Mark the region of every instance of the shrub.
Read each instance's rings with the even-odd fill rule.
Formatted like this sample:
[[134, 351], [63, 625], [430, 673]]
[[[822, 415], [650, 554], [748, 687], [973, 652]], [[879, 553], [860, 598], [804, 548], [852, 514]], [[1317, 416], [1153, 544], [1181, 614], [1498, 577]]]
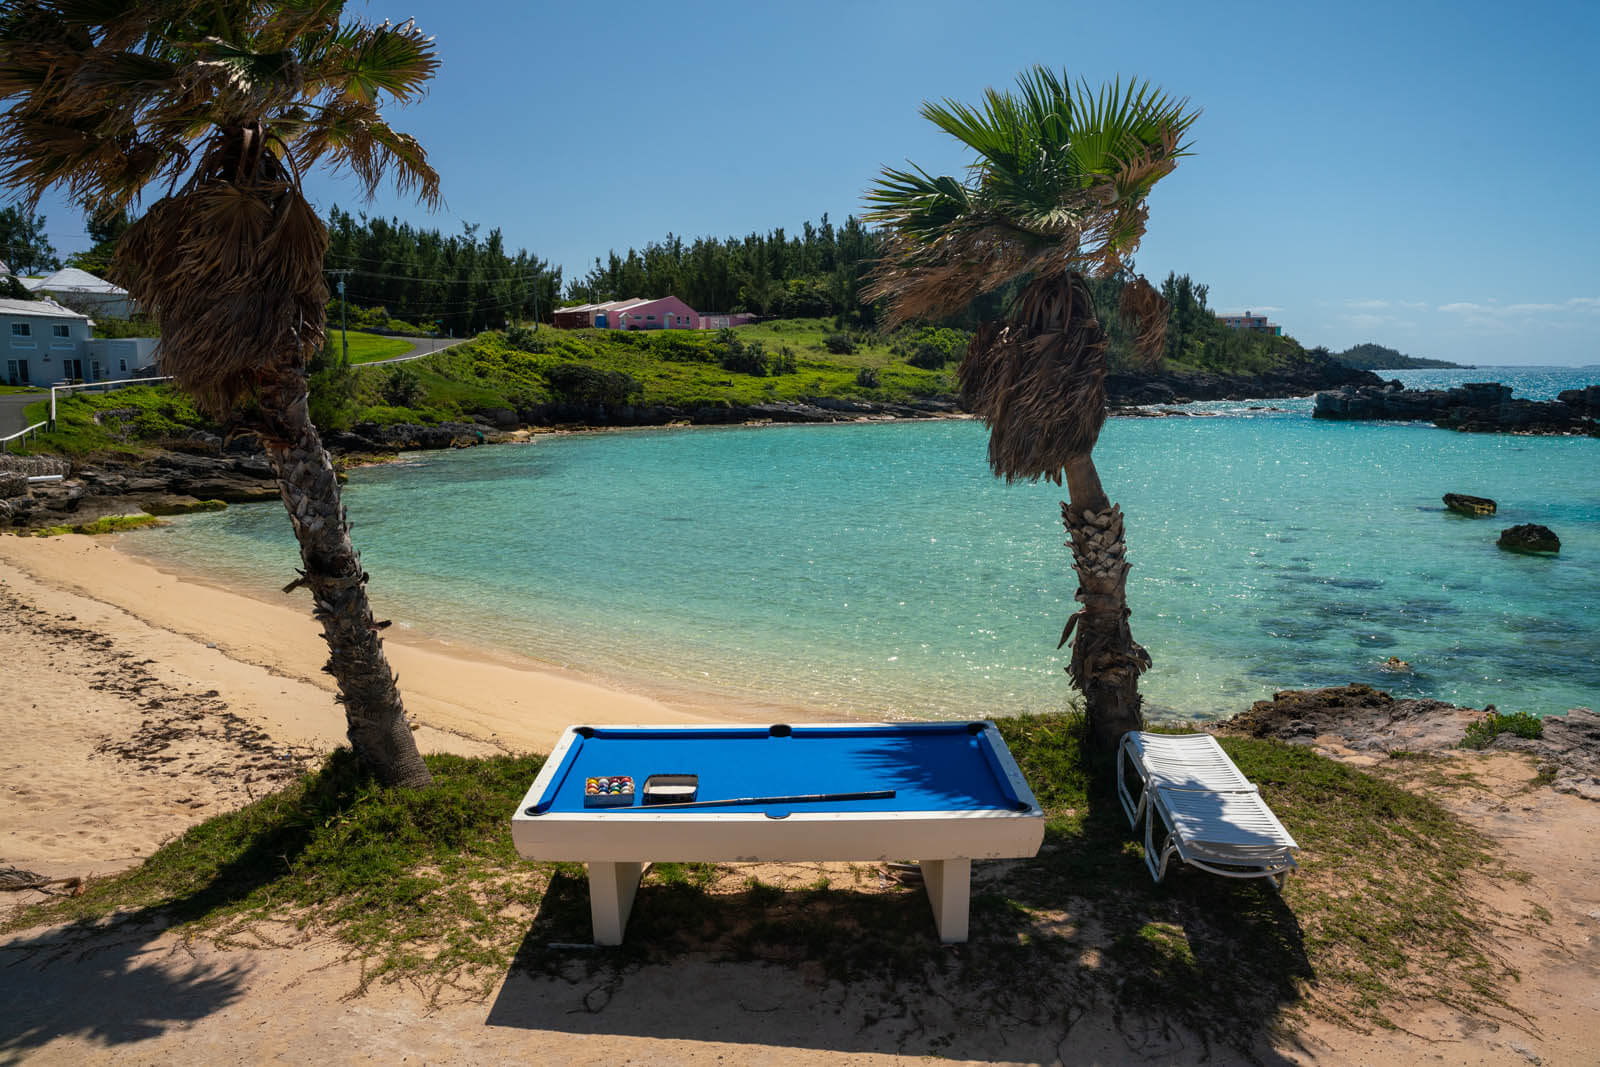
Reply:
[[723, 369], [758, 377], [766, 376], [768, 372], [768, 361], [764, 346], [760, 341], [742, 342], [734, 336], [724, 343], [719, 363]]
[[781, 346], [779, 352], [768, 360], [768, 372], [773, 375], [793, 374], [797, 372], [797, 359], [792, 349], [786, 344]]
[[424, 390], [418, 374], [411, 367], [401, 366], [394, 369], [387, 377], [382, 387], [382, 395], [387, 405], [394, 407], [413, 408], [422, 398]]
[[505, 331], [505, 340], [508, 346], [520, 351], [537, 354], [547, 352], [548, 346], [545, 340], [536, 330], [525, 325], [517, 324], [508, 327]]
[[1458, 747], [1470, 749], [1485, 749], [1500, 733], [1510, 733], [1521, 738], [1536, 739], [1542, 737], [1542, 719], [1524, 712], [1503, 714], [1491, 709], [1484, 718], [1469, 725]]
[[829, 352], [835, 354], [853, 354], [856, 350], [856, 344], [849, 334], [840, 332], [826, 335], [823, 342]]
[[877, 388], [880, 384], [879, 374], [875, 368], [867, 367], [862, 367], [858, 372], [855, 379], [857, 386], [864, 388]]
[[558, 398], [575, 403], [596, 403], [608, 406], [625, 404], [643, 392], [641, 384], [625, 372], [603, 370], [576, 363], [563, 363], [550, 368], [544, 373], [551, 390]]
[[948, 361], [947, 353], [936, 345], [929, 342], [924, 341], [916, 343], [911, 354], [907, 360], [910, 365], [923, 369], [936, 370], [942, 369]]

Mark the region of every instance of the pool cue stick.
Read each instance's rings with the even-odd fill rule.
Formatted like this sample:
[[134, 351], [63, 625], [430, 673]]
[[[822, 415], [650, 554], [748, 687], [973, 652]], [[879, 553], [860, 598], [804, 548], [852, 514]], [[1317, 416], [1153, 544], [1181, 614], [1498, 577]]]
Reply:
[[753, 806], [889, 799], [896, 796], [896, 790], [877, 790], [879, 791], [849, 792], [765, 797], [751, 797], [701, 801], [687, 801], [656, 803], [644, 803], [634, 806], [599, 809], [610, 812], [616, 812], [715, 807], [744, 806]]

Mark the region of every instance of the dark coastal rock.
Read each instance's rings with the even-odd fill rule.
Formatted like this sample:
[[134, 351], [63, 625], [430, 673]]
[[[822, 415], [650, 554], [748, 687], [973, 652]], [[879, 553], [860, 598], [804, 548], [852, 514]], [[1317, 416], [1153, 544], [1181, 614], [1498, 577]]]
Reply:
[[1510, 388], [1499, 383], [1470, 383], [1444, 390], [1409, 390], [1396, 380], [1376, 385], [1349, 385], [1315, 394], [1313, 417], [1334, 420], [1432, 421], [1438, 427], [1471, 432], [1507, 432], [1552, 435], [1579, 435], [1600, 436], [1599, 407], [1590, 406], [1589, 399], [1599, 387], [1565, 391], [1557, 401], [1535, 401], [1514, 399]]
[[1600, 383], [1580, 389], [1565, 390], [1558, 394], [1558, 400], [1579, 412], [1594, 417], [1600, 417]]
[[[1277, 693], [1270, 701], [1257, 701], [1249, 710], [1219, 724], [1218, 730], [1274, 738], [1293, 744], [1332, 744], [1352, 751], [1379, 754], [1399, 751], [1446, 756], [1458, 753], [1468, 726], [1494, 711], [1493, 705], [1479, 711], [1429, 699], [1397, 700], [1389, 694], [1364, 684]], [[1573, 708], [1565, 714], [1542, 717], [1543, 737], [1522, 738], [1510, 733], [1500, 733], [1487, 745], [1490, 750], [1522, 753], [1532, 756], [1553, 790], [1600, 802], [1600, 716], [1586, 708]]]
[[1443, 502], [1449, 511], [1470, 517], [1484, 517], [1493, 516], [1497, 510], [1497, 503], [1491, 499], [1463, 494], [1447, 493], [1443, 495]]
[[1483, 712], [1430, 699], [1396, 700], [1389, 694], [1364, 684], [1277, 693], [1270, 701], [1257, 701], [1250, 709], [1221, 724], [1222, 729], [1306, 744], [1318, 736], [1333, 735], [1346, 747], [1359, 751], [1430, 750], [1453, 747], [1464, 737], [1467, 726], [1482, 716]]
[[0, 499], [6, 499], [20, 497], [26, 495], [29, 487], [28, 476], [23, 474], [0, 471]]
[[1497, 541], [1498, 547], [1511, 551], [1527, 553], [1558, 553], [1560, 549], [1560, 541], [1556, 534], [1547, 527], [1537, 524], [1521, 524], [1504, 530]]
[[1344, 387], [1377, 387], [1383, 384], [1382, 379], [1369, 371], [1355, 369], [1318, 353], [1306, 352], [1303, 357], [1258, 375], [1229, 375], [1198, 371], [1113, 372], [1106, 376], [1108, 403], [1114, 408], [1175, 404], [1196, 401], [1268, 399], [1311, 395], [1319, 391]]

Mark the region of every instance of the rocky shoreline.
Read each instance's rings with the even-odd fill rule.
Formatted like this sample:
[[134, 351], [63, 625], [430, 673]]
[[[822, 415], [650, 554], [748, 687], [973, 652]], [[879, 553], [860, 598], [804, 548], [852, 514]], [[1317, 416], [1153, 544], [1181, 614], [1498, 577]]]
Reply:
[[[251, 438], [224, 439], [198, 427], [182, 439], [168, 439], [139, 459], [92, 457], [68, 461], [54, 457], [0, 456], [0, 528], [32, 529], [138, 511], [170, 515], [212, 502], [247, 503], [279, 498], [271, 467]], [[499, 408], [476, 412], [473, 422], [447, 422], [434, 425], [364, 423], [324, 435], [328, 450], [344, 465], [409, 451], [467, 447], [524, 439], [530, 430], [572, 431], [678, 425], [815, 424], [896, 419], [965, 418], [954, 398], [933, 398], [903, 403], [825, 397], [799, 401], [774, 401], [751, 405], [708, 405], [691, 409], [656, 405], [542, 404], [519, 410]], [[1107, 375], [1108, 406], [1113, 414], [1146, 414], [1144, 406], [1216, 399], [1268, 399], [1308, 395], [1331, 386], [1382, 384], [1376, 375], [1313, 356], [1262, 375], [1233, 376], [1198, 372], [1115, 373]], [[27, 475], [64, 475], [61, 482], [27, 484]]]
[[[1419, 755], [1438, 756], [1458, 750], [1469, 726], [1495, 711], [1493, 705], [1478, 710], [1429, 699], [1395, 699], [1390, 694], [1366, 685], [1357, 684], [1319, 689], [1279, 691], [1271, 700], [1257, 701], [1249, 710], [1216, 725], [1217, 730], [1353, 752], [1400, 758]], [[1526, 738], [1503, 732], [1488, 742], [1487, 750], [1522, 753], [1532, 756], [1553, 790], [1600, 802], [1600, 715], [1588, 708], [1573, 708], [1565, 715], [1542, 718], [1543, 737]]]
[[1600, 385], [1563, 391], [1554, 402], [1513, 399], [1511, 388], [1497, 383], [1469, 383], [1446, 390], [1408, 390], [1397, 380], [1374, 384], [1353, 383], [1315, 394], [1313, 417], [1332, 420], [1428, 421], [1439, 427], [1470, 432], [1486, 432], [1600, 436]]

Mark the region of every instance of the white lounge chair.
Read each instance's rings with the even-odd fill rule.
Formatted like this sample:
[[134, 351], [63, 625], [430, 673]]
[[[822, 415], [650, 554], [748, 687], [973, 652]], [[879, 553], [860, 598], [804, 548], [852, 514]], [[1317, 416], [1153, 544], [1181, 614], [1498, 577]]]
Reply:
[[[1118, 794], [1133, 829], [1137, 830], [1140, 819], [1144, 817], [1152, 787], [1158, 785], [1222, 792], [1256, 792], [1256, 786], [1248, 781], [1211, 735], [1202, 733], [1184, 734], [1164, 734], [1130, 731], [1124, 735], [1119, 746], [1117, 776]], [[1141, 791], [1136, 798], [1130, 793], [1127, 771], [1132, 768]]]
[[[1156, 785], [1152, 789], [1145, 830], [1145, 859], [1155, 881], [1160, 883], [1174, 854], [1183, 862], [1212, 873], [1231, 878], [1265, 877], [1281, 892], [1289, 872], [1295, 869], [1296, 842], [1256, 792], [1215, 792]], [[1158, 846], [1156, 828], [1158, 821], [1165, 827]]]
[[[1207, 734], [1165, 735], [1133, 731], [1125, 734], [1118, 751], [1118, 794], [1133, 829], [1145, 820], [1145, 860], [1157, 884], [1162, 881], [1172, 856], [1206, 871], [1228, 877], [1267, 877], [1279, 891], [1296, 865], [1294, 853], [1299, 847], [1260, 796], [1258, 788], [1247, 780], [1213, 737]], [[1129, 787], [1130, 768], [1141, 791], [1135, 799]], [[1158, 845], [1156, 823], [1163, 824]]]

